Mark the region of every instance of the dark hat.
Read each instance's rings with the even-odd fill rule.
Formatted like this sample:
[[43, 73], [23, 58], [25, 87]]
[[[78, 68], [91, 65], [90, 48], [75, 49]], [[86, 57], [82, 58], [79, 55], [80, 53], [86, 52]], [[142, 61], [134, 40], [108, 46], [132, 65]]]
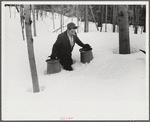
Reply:
[[79, 27], [77, 26], [72, 22], [70, 23], [68, 23], [67, 28], [70, 29], [77, 29]]

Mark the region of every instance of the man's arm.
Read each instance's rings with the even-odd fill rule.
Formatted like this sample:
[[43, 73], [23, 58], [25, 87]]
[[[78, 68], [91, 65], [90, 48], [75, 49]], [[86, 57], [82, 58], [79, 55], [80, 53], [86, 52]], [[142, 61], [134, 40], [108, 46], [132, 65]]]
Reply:
[[84, 48], [90, 48], [91, 50], [91, 46], [88, 44], [83, 44], [80, 39], [79, 39], [77, 35], [75, 35], [76, 37], [76, 43], [80, 46]]
[[85, 43], [84, 45], [78, 37], [77, 34], [75, 34], [76, 42], [79, 46], [84, 47]]

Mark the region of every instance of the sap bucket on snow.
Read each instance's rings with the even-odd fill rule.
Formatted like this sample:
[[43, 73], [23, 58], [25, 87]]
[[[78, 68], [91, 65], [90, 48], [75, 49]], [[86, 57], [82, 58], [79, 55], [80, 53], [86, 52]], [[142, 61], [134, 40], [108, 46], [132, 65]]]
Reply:
[[92, 48], [82, 48], [78, 51], [80, 51], [80, 59], [82, 63], [88, 63], [93, 59]]
[[51, 74], [60, 72], [61, 71], [61, 67], [59, 61], [60, 60], [55, 59], [57, 60], [52, 59], [48, 59], [46, 60], [47, 64], [47, 74]]

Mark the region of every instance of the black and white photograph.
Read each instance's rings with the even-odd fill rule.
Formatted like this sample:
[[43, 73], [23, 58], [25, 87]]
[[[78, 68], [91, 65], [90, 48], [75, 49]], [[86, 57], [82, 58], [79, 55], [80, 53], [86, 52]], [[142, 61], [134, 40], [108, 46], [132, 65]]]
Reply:
[[4, 121], [11, 121], [18, 120], [25, 121], [32, 120], [30, 121], [71, 120], [149, 120], [149, 1], [1, 1], [1, 16], [2, 24], [1, 28], [2, 32], [1, 45], [1, 119]]

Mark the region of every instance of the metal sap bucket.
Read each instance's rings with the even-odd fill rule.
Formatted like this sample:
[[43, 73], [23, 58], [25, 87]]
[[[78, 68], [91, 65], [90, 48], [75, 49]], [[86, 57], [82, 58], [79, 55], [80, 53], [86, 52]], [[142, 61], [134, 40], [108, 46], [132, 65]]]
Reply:
[[82, 63], [88, 63], [93, 59], [92, 48], [88, 49], [86, 48], [82, 48], [78, 51], [80, 51], [80, 59]]
[[60, 72], [61, 71], [61, 67], [59, 61], [60, 60], [49, 59], [47, 61], [46, 59], [47, 65], [47, 74], [51, 74]]

